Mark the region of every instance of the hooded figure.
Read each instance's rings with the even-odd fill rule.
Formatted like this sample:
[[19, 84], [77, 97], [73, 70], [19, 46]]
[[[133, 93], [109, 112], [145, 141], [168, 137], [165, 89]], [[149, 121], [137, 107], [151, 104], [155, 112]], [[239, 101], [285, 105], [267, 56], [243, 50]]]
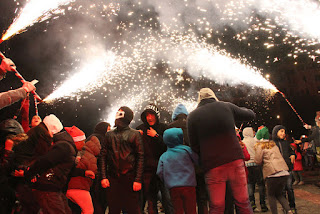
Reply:
[[193, 186], [194, 188], [196, 185], [194, 165], [198, 163], [198, 158], [197, 154], [193, 152], [189, 146], [182, 145], [183, 141], [183, 132], [181, 128], [170, 128], [165, 131], [163, 137], [164, 141], [167, 146], [167, 151], [161, 155], [158, 165], [157, 174], [160, 178], [165, 184], [168, 189], [175, 187]]
[[164, 141], [168, 148], [166, 152], [162, 154], [159, 161], [157, 170], [157, 174], [164, 183], [166, 187], [170, 190], [171, 199], [173, 203], [175, 213], [196, 213], [196, 193], [195, 189], [196, 183], [196, 177], [195, 173], [194, 164], [198, 164], [198, 156], [193, 152], [189, 146], [182, 145], [183, 141], [183, 132], [181, 128], [173, 128], [165, 130], [163, 137]]
[[153, 104], [148, 104], [145, 108], [141, 115], [141, 120], [144, 122], [136, 128], [139, 130], [142, 135], [144, 150], [144, 173], [143, 182], [144, 186], [143, 191], [143, 210], [147, 200], [148, 204], [148, 213], [157, 213], [157, 195], [160, 188], [164, 209], [166, 213], [171, 213], [173, 212], [169, 194], [163, 183], [161, 182], [156, 174], [158, 163], [160, 157], [166, 150], [166, 146], [163, 141], [162, 137], [164, 132], [167, 128], [167, 125], [159, 122], [160, 116], [160, 112], [158, 108]]
[[[243, 132], [243, 137], [244, 137], [242, 141], [245, 145], [250, 155], [250, 160], [245, 162], [247, 167], [252, 164], [253, 165], [255, 165], [254, 162], [255, 148], [256, 140], [254, 138], [254, 132], [252, 127], [246, 127], [245, 129], [244, 127], [242, 134]], [[249, 164], [250, 162], [251, 164]]]
[[[160, 116], [160, 112], [158, 108], [154, 104], [150, 104], [146, 106], [144, 110], [141, 114], [141, 120], [144, 122], [135, 129], [140, 130], [142, 130], [143, 134], [143, 139], [145, 159], [144, 171], [145, 173], [149, 171], [153, 173], [155, 173], [157, 169], [158, 163], [158, 161], [161, 155], [166, 151], [166, 147], [164, 143], [162, 138], [163, 132], [167, 129], [167, 125], [164, 124], [159, 122]], [[153, 114], [154, 115], [156, 120], [154, 124], [150, 125], [147, 119], [147, 113]], [[157, 132], [156, 136], [152, 137], [148, 135], [148, 130], [150, 130], [153, 129]]]
[[178, 104], [174, 111], [173, 112], [172, 117], [172, 121], [168, 126], [168, 128], [181, 128], [183, 131], [183, 144], [189, 146], [189, 140], [187, 130], [187, 124], [186, 126], [188, 112], [186, 108], [183, 104]]

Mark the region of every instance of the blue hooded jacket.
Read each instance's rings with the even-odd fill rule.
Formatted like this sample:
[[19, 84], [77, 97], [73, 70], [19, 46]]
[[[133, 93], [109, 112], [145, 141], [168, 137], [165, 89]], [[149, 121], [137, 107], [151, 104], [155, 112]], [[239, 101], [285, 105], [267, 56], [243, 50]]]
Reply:
[[187, 118], [188, 112], [186, 108], [183, 104], [178, 104], [174, 111], [173, 112], [172, 117], [172, 121], [168, 126], [168, 128], [181, 128], [183, 131], [183, 144], [189, 146], [189, 139], [187, 131]]
[[183, 114], [188, 115], [188, 112], [186, 108], [183, 104], [178, 104], [174, 111], [173, 112], [172, 117], [172, 121], [176, 120], [176, 119], [179, 114]]
[[192, 151], [190, 147], [182, 145], [183, 141], [183, 132], [181, 128], [172, 128], [165, 131], [163, 137], [164, 141], [168, 148], [166, 152], [162, 154], [159, 161], [157, 170], [157, 174], [160, 178], [165, 184], [168, 189], [176, 187], [196, 186], [196, 182], [194, 164], [198, 164], [198, 158], [197, 154]]

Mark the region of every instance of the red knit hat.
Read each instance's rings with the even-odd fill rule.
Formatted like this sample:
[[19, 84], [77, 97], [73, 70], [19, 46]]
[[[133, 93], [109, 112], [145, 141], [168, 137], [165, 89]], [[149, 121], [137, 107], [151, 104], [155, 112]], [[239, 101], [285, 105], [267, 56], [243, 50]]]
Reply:
[[73, 127], [65, 127], [65, 130], [70, 134], [74, 141], [75, 142], [84, 141], [86, 138], [85, 133], [77, 127], [75, 126], [71, 126]]

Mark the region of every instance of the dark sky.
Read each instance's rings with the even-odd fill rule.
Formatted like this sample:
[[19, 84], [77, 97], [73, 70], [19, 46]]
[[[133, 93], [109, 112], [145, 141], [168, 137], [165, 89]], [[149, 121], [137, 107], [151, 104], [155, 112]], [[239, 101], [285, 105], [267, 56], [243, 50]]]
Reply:
[[[140, 37], [146, 39], [151, 34], [164, 36], [161, 29], [171, 11], [175, 15], [186, 10], [176, 5], [165, 10], [159, 10], [156, 3], [145, 0], [143, 5], [138, 5], [136, 1], [125, 1], [119, 6], [120, 10], [114, 15], [105, 6], [116, 1], [109, 1], [95, 0], [89, 1], [79, 0], [72, 4], [62, 7], [66, 10], [64, 14], [54, 15], [55, 19], [49, 19], [41, 23], [36, 23], [24, 32], [0, 44], [0, 50], [15, 62], [20, 73], [28, 80], [38, 79], [37, 92], [43, 99], [51, 93], [64, 81], [66, 77], [76, 69], [88, 54], [83, 47], [103, 41], [103, 48], [120, 51], [128, 55], [132, 54], [133, 50], [125, 49], [124, 41], [129, 43], [128, 47], [132, 47]], [[205, 38], [207, 44], [223, 49], [234, 56], [244, 58], [252, 65], [262, 70], [263, 75], [270, 74], [271, 79], [278, 89], [283, 88], [283, 82], [277, 80], [280, 65], [290, 65], [296, 62], [311, 64], [309, 55], [316, 55], [315, 50], [319, 49], [319, 45], [306, 46], [299, 44], [294, 46], [285, 41], [296, 41], [300, 38], [288, 36], [287, 32], [271, 18], [257, 13], [252, 13], [252, 21], [246, 25], [236, 25], [221, 21], [219, 11], [213, 8], [211, 13], [206, 13], [205, 18], [211, 22], [209, 28], [215, 30], [207, 31], [202, 29], [203, 25], [193, 20], [199, 20], [198, 11], [188, 8], [188, 14], [183, 14], [181, 20], [178, 25], [180, 29], [192, 29], [199, 38]], [[257, 120], [243, 126], [251, 125], [257, 127], [263, 123], [270, 128], [279, 123], [283, 123], [298, 136], [305, 132], [299, 120], [282, 97], [278, 94], [268, 100], [264, 94], [263, 90], [257, 89], [245, 85], [235, 86], [227, 84], [222, 85], [209, 78], [195, 78], [191, 70], [187, 70], [182, 76], [183, 80], [177, 84], [169, 83], [170, 87], [179, 91], [176, 95], [196, 97], [196, 91], [203, 87], [210, 87], [217, 92], [217, 96], [222, 100], [234, 102], [235, 104], [252, 108], [257, 114]], [[128, 90], [136, 87], [131, 81], [125, 87], [127, 76], [119, 76], [115, 81], [104, 85], [108, 90], [96, 89], [92, 91], [82, 92], [80, 98], [66, 98], [51, 104], [39, 104], [39, 110], [41, 118], [50, 113], [56, 114], [62, 121], [65, 126], [75, 125], [85, 131], [87, 135], [91, 133], [95, 124], [101, 120], [105, 120], [108, 111], [113, 111], [112, 104], [117, 105], [116, 99], [120, 99], [127, 94]], [[146, 74], [141, 69], [132, 75], [142, 75], [136, 77], [143, 87], [137, 88], [138, 92], [143, 92], [154, 84], [158, 85], [171, 78], [164, 72], [171, 68], [159, 59], [156, 68]], [[307, 123], [312, 123], [316, 110], [320, 110], [318, 97], [301, 94], [297, 96], [292, 96], [288, 98]], [[4, 33], [15, 17], [15, 9], [23, 6], [26, 1], [20, 1], [19, 7], [13, 0], [1, 0], [0, 5], [0, 30]], [[166, 111], [166, 102], [158, 98], [159, 89], [155, 85], [156, 92], [150, 92], [150, 97], [142, 101], [141, 106], [156, 100], [162, 110], [162, 121], [170, 121], [171, 112]], [[6, 79], [1, 81], [0, 90], [4, 91], [22, 86], [19, 81], [13, 74], [8, 74]], [[21, 103], [17, 103], [0, 111], [1, 119], [10, 118], [15, 114]], [[276, 26], [271, 32], [261, 30], [251, 33], [250, 29], [258, 25], [268, 27], [266, 20]], [[299, 53], [295, 59], [287, 54], [294, 53], [298, 50], [306, 50], [305, 53]], [[137, 126], [141, 108], [137, 108], [135, 119]], [[152, 75], [145, 83], [140, 79], [145, 75]], [[79, 42], [87, 32], [89, 38], [80, 44]], [[159, 4], [163, 8], [166, 3], [175, 1], [166, 0]], [[272, 43], [274, 48], [266, 48], [266, 43]], [[29, 112], [34, 115], [33, 101]], [[176, 73], [169, 76], [176, 78]], [[155, 78], [161, 76], [161, 81]], [[280, 120], [275, 117], [281, 115]], [[316, 60], [311, 63], [318, 64]], [[69, 6], [73, 8], [68, 10]]]

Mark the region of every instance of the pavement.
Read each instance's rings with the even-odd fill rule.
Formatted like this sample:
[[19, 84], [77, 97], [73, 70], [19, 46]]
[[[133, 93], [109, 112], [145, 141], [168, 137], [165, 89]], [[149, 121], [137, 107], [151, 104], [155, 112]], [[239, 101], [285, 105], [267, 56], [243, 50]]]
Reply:
[[[305, 183], [304, 185], [297, 185], [293, 186], [295, 196], [297, 213], [300, 214], [320, 214], [320, 187], [319, 187], [314, 184], [320, 182], [320, 168], [317, 168], [312, 171], [304, 171], [302, 175]], [[261, 212], [259, 211], [260, 207], [258, 199], [259, 199], [259, 195], [256, 191], [255, 195], [256, 201], [258, 208], [254, 213], [258, 213], [271, 214], [271, 212], [270, 211], [266, 212]], [[281, 214], [282, 212], [282, 208], [280, 204], [278, 202], [278, 213]], [[269, 205], [267, 204], [267, 205], [269, 209]], [[265, 201], [268, 203], [268, 200]]]

